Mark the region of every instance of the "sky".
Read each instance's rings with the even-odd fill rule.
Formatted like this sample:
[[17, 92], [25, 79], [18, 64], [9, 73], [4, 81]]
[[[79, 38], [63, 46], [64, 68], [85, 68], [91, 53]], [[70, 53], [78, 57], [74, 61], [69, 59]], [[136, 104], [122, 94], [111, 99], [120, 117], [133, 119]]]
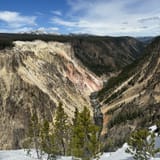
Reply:
[[160, 35], [160, 0], [0, 0], [0, 32], [10, 32], [8, 33], [27, 32], [37, 30], [50, 33], [63, 34], [68, 34], [72, 33], [77, 34], [86, 34], [117, 36], [153, 36]]

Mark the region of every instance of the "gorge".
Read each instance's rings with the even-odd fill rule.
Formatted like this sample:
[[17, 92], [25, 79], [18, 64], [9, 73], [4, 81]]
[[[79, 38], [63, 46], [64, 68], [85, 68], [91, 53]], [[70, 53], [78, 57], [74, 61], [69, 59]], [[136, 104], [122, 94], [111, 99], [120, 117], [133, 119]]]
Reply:
[[[108, 80], [112, 76], [116, 76], [126, 65], [130, 64], [137, 59], [142, 56], [144, 48], [144, 44], [133, 38], [129, 37], [102, 37], [90, 36], [86, 37], [82, 36], [50, 36], [40, 35], [36, 36], [32, 35], [8, 35], [2, 34], [1, 48], [0, 53], [0, 124], [1, 128], [0, 135], [0, 149], [14, 149], [21, 148], [24, 138], [24, 136], [29, 126], [29, 120], [33, 112], [36, 110], [39, 119], [47, 118], [50, 121], [52, 121], [58, 103], [62, 102], [66, 113], [72, 120], [75, 109], [76, 108], [81, 111], [86, 105], [94, 116], [96, 124], [102, 125], [102, 118], [105, 114], [102, 109], [103, 116], [101, 113], [101, 101], [97, 97], [98, 92]], [[9, 41], [14, 45], [3, 48], [2, 43], [7, 46]], [[92, 107], [90, 101], [91, 99]]]

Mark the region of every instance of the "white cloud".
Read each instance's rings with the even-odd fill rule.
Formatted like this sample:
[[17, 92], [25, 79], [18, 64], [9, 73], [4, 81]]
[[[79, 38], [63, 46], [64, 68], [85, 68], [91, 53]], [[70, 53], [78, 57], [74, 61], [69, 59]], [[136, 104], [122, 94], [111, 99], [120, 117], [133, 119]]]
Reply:
[[160, 32], [160, 20], [156, 18], [160, 16], [160, 5], [159, 0], [122, 0], [124, 1], [116, 0], [91, 0], [93, 1], [87, 0], [68, 0], [68, 4], [70, 5], [71, 9], [68, 17], [63, 18], [55, 17], [52, 18], [52, 23], [67, 27], [72, 28], [72, 31], [77, 32], [94, 34], [103, 35], [130, 35], [137, 36], [142, 35], [146, 36], [151, 35], [155, 35]]
[[70, 21], [66, 21], [58, 17], [55, 17], [51, 19], [51, 22], [56, 24], [70, 27], [76, 27], [77, 26], [77, 22]]
[[8, 11], [0, 11], [0, 24], [2, 24], [4, 25], [0, 25], [0, 32], [15, 32], [13, 33], [20, 32], [26, 32], [33, 29], [36, 25], [37, 26], [36, 22], [36, 18], [38, 17], [34, 16], [28, 16], [22, 15], [18, 12]]
[[32, 30], [34, 28], [30, 27], [24, 27], [20, 28], [11, 28], [13, 29], [9, 28], [5, 28], [7, 29], [1, 28], [0, 29], [0, 33], [14, 33], [27, 32]]
[[62, 12], [58, 10], [55, 10], [51, 12], [53, 13], [53, 14], [57, 16], [62, 16]]
[[36, 21], [35, 23], [36, 17], [34, 16], [24, 16], [17, 12], [5, 11], [0, 11], [0, 21], [2, 21], [6, 23], [7, 23], [7, 25], [15, 28], [20, 27], [22, 27], [28, 25], [32, 26], [36, 25]]

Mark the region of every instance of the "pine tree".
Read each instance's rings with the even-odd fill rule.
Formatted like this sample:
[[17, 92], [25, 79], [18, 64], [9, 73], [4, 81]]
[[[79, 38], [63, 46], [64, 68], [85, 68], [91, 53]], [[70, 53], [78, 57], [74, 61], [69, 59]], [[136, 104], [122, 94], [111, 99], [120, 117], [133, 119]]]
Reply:
[[101, 149], [101, 145], [99, 137], [100, 128], [97, 126], [93, 124], [91, 124], [90, 129], [89, 133], [90, 131], [90, 141], [89, 139], [90, 144], [89, 142], [90, 155], [95, 158], [97, 155], [97, 153], [100, 153]]
[[129, 146], [126, 151], [127, 153], [131, 153], [134, 157], [135, 160], [148, 160], [152, 157], [154, 157], [156, 153], [160, 152], [160, 149], [155, 149], [155, 134], [150, 132], [146, 129], [140, 129], [138, 130], [133, 132], [130, 137], [128, 141], [128, 144]]
[[77, 108], [76, 107], [75, 114], [73, 120], [72, 131], [71, 140], [70, 144], [71, 142], [70, 148], [71, 146], [71, 155], [78, 157], [79, 157], [83, 154], [81, 152], [81, 148], [82, 144], [81, 146], [82, 141], [81, 140], [81, 135], [82, 137], [81, 132], [82, 132], [79, 125], [79, 115], [80, 117], [79, 113], [80, 114]]
[[91, 158], [92, 157], [96, 157], [94, 156], [98, 153], [100, 144], [99, 141], [98, 137], [99, 133], [99, 127], [96, 126], [93, 122], [90, 115], [90, 111], [86, 108], [88, 107], [84, 107], [84, 109], [80, 114], [76, 109], [74, 121], [73, 123], [72, 136], [71, 142], [72, 146], [71, 152], [73, 156], [82, 158], [82, 159], [86, 160]]
[[67, 152], [69, 144], [69, 138], [70, 126], [68, 121], [68, 117], [66, 113], [65, 114], [64, 110], [62, 106], [62, 103], [59, 103], [59, 105], [57, 109], [54, 125], [54, 132], [55, 138], [55, 142], [57, 146], [58, 152], [58, 154], [63, 155], [67, 155]]
[[[39, 159], [41, 158], [40, 151], [40, 136], [39, 138], [40, 132], [40, 124], [39, 124], [37, 115], [36, 111], [35, 111], [32, 116], [30, 121], [28, 135], [28, 143], [30, 143], [30, 145], [33, 145], [36, 151], [37, 157]], [[30, 152], [30, 149], [27, 151]], [[28, 147], [33, 147], [31, 146], [30, 146]]]
[[42, 151], [46, 154], [48, 155], [47, 160], [51, 160], [51, 159], [55, 158], [56, 153], [55, 138], [53, 131], [52, 133], [50, 127], [48, 120], [44, 120], [42, 125], [41, 126], [41, 132], [40, 134], [41, 142], [40, 146], [41, 144], [41, 151]]

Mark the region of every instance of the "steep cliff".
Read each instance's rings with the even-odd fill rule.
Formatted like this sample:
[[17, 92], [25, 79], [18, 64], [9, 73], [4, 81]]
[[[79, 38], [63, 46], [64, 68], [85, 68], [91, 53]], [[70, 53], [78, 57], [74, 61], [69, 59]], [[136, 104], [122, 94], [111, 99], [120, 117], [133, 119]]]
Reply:
[[160, 57], [160, 38], [158, 37], [146, 48], [146, 52], [143, 58], [126, 68], [120, 73], [118, 77], [113, 78], [108, 81], [108, 85], [99, 92], [97, 98], [102, 106], [101, 110], [103, 114], [103, 130], [102, 134], [104, 134], [108, 139], [112, 139], [112, 143], [111, 141], [106, 142], [106, 149], [113, 148], [117, 146], [122, 145], [128, 136], [130, 132], [139, 127], [146, 127], [156, 123], [156, 122], [160, 117]]
[[72, 47], [74, 52], [74, 56], [85, 66], [91, 71], [97, 75], [99, 76], [104, 75], [109, 75], [113, 73], [118, 71], [125, 66], [132, 63], [133, 61], [137, 59], [142, 55], [145, 44], [135, 38], [129, 37], [113, 37], [105, 36], [107, 37], [95, 36], [89, 36], [75, 35], [67, 36], [59, 35], [61, 36], [51, 35], [43, 35], [21, 34], [4, 34], [0, 33], [0, 49], [5, 47], [6, 46], [12, 47], [12, 42], [19, 40], [22, 41], [28, 41], [41, 40], [47, 42], [53, 41], [57, 42], [66, 43], [70, 43]]
[[0, 52], [0, 108], [1, 112], [0, 117], [0, 124], [1, 128], [0, 135], [1, 138], [0, 143], [1, 148], [7, 148], [20, 147], [19, 141], [24, 135], [27, 124], [32, 112], [36, 110], [41, 120], [44, 116], [51, 120], [57, 103], [60, 101], [64, 104], [64, 108], [69, 117], [72, 117], [76, 106], [80, 111], [84, 105], [89, 106], [89, 99], [87, 95], [96, 90], [99, 90], [102, 84], [100, 79], [94, 75], [94, 76], [84, 67], [78, 64], [78, 62], [72, 55], [73, 52], [69, 44], [64, 44], [56, 42], [52, 42], [48, 43], [40, 41], [28, 42], [23, 42], [17, 41], [14, 48], [10, 50], [4, 50]]
[[[103, 84], [103, 78], [98, 76], [104, 74], [107, 78], [108, 75], [117, 73], [123, 66], [132, 62], [139, 57], [141, 48], [143, 50], [143, 44], [128, 37], [125, 44], [123, 39], [113, 38], [89, 37], [58, 37], [56, 42], [53, 36], [54, 41], [47, 40], [43, 37], [40, 36], [34, 39], [42, 39], [46, 41], [46, 42], [38, 40], [34, 41], [13, 41], [19, 39], [23, 40], [27, 40], [27, 36], [23, 39], [23, 35], [18, 35], [19, 37], [12, 35], [8, 38], [3, 35], [5, 39], [5, 44], [2, 45], [0, 52], [0, 124], [1, 128], [0, 133], [0, 149], [20, 148], [25, 134], [28, 128], [30, 116], [36, 111], [40, 120], [46, 118], [51, 121], [53, 117], [57, 105], [60, 101], [63, 103], [65, 112], [72, 118], [76, 107], [77, 108], [82, 111], [83, 106], [88, 106], [90, 110], [95, 112], [94, 115], [101, 115], [98, 105], [97, 109], [94, 102], [93, 109], [90, 104], [90, 94], [101, 89]], [[117, 58], [120, 63], [121, 59], [123, 63], [118, 69]], [[118, 44], [122, 44], [120, 54]], [[108, 70], [107, 66], [114, 69], [108, 72]], [[103, 65], [96, 69], [101, 63]], [[29, 40], [34, 40], [31, 36]], [[11, 42], [15, 42], [13, 46]], [[101, 47], [103, 43], [105, 47]], [[119, 57], [119, 54], [124, 55]], [[114, 50], [113, 54], [112, 56], [112, 50]], [[9, 48], [6, 48], [7, 44]], [[106, 48], [112, 48], [109, 50]], [[102, 66], [102, 71], [100, 70]]]

